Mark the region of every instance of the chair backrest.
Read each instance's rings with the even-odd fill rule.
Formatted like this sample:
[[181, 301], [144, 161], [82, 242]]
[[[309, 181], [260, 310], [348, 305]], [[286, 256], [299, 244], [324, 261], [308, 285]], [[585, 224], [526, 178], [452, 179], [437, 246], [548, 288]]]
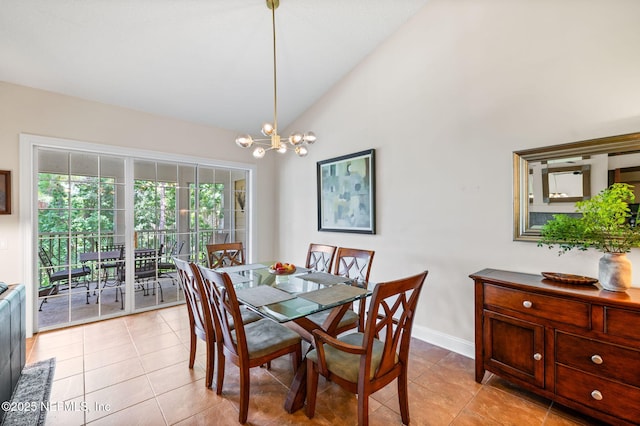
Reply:
[[340, 247], [337, 251], [334, 274], [347, 277], [360, 281], [369, 282], [369, 276], [375, 252], [370, 250], [366, 250]]
[[201, 303], [200, 291], [192, 269], [189, 263], [174, 256], [173, 258], [185, 297], [188, 310], [189, 319], [194, 326], [196, 333], [201, 335], [199, 337], [204, 339], [206, 331], [206, 323], [204, 318], [204, 314]]
[[192, 263], [191, 266], [201, 295], [204, 314], [209, 328], [215, 330], [216, 340], [226, 348], [227, 353], [240, 359], [248, 360], [249, 356], [244, 327], [239, 305], [233, 284], [227, 273], [215, 271]]
[[361, 362], [359, 378], [370, 378], [374, 380], [385, 375], [400, 362], [407, 368], [412, 327], [418, 300], [428, 271], [410, 277], [378, 284], [375, 286], [367, 314], [364, 332], [363, 347], [372, 348], [376, 338], [385, 342], [381, 360], [378, 369], [372, 375], [370, 369], [373, 351], [369, 349], [365, 355], [366, 362]]
[[305, 267], [320, 272], [325, 272], [330, 273], [333, 261], [336, 251], [336, 246], [325, 245], [319, 244], [311, 243], [308, 250]]
[[124, 244], [122, 243], [117, 243], [107, 244], [100, 247], [97, 247], [98, 244], [96, 242], [96, 251], [100, 251], [104, 252], [109, 251], [114, 251], [124, 249]]
[[[157, 251], [150, 249], [148, 250], [137, 250], [134, 254], [134, 278], [137, 279], [152, 278], [156, 277], [158, 273], [157, 269], [158, 257]], [[120, 258], [117, 264], [117, 273], [119, 281], [124, 282], [125, 278], [124, 248], [122, 248], [120, 252]]]
[[41, 264], [44, 268], [46, 272], [49, 276], [53, 273], [53, 265], [51, 259], [49, 255], [43, 247], [40, 247], [38, 253]]
[[242, 265], [245, 263], [243, 246], [242, 242], [233, 242], [235, 243], [213, 244], [206, 245], [207, 251], [208, 268], [216, 268], [237, 265]]
[[146, 278], [155, 277], [157, 273], [157, 267], [158, 255], [155, 250], [147, 250], [143, 251], [134, 253], [135, 273], [135, 279]]

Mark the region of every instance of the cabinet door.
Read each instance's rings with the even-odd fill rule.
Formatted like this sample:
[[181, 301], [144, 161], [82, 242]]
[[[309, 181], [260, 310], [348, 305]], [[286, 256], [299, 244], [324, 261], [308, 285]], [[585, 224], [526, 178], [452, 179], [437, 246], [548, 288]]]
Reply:
[[507, 378], [518, 379], [544, 389], [544, 326], [488, 311], [484, 312], [484, 363], [486, 369]]

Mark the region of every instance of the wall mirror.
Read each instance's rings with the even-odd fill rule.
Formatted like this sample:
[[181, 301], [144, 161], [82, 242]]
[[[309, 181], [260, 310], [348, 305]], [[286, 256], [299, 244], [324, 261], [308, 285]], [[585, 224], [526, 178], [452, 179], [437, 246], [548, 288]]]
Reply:
[[640, 133], [634, 133], [519, 151], [513, 152], [514, 180], [514, 240], [533, 241], [539, 240], [541, 227], [556, 214], [561, 213], [576, 215], [575, 202], [586, 199], [612, 184], [618, 182], [628, 183], [635, 186], [636, 202], [640, 202]]

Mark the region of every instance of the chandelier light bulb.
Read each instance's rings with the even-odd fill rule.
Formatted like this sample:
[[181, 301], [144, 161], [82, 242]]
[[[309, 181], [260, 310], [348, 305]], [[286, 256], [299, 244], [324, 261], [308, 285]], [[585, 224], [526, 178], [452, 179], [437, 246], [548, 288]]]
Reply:
[[278, 147], [277, 152], [281, 154], [285, 154], [287, 151], [287, 147], [285, 143], [280, 143], [279, 148]]
[[264, 136], [270, 136], [273, 134], [274, 134], [275, 129], [273, 124], [271, 123], [264, 123], [261, 131]]
[[309, 131], [304, 134], [304, 141], [309, 144], [313, 144], [316, 140], [316, 136], [314, 132], [310, 131]]
[[241, 135], [236, 138], [236, 144], [241, 147], [243, 148], [247, 148], [251, 146], [253, 144], [253, 140], [251, 136], [247, 134], [243, 134], [245, 135]]
[[302, 146], [297, 146], [295, 149], [296, 154], [300, 157], [304, 157], [308, 154], [308, 150], [306, 147], [301, 145]]
[[298, 132], [295, 132], [290, 135], [289, 140], [292, 145], [296, 146], [303, 142], [304, 137], [303, 134], [302, 134]]
[[264, 157], [266, 152], [264, 148], [262, 147], [257, 147], [253, 152], [253, 156], [258, 159], [260, 159]]

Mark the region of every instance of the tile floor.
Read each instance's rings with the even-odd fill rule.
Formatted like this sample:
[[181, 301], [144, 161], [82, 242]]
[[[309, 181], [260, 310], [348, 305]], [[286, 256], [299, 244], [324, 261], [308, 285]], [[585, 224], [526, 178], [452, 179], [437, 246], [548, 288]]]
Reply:
[[[59, 425], [237, 425], [239, 385], [236, 367], [228, 362], [222, 397], [204, 386], [205, 349], [199, 345], [196, 365], [192, 371], [188, 367], [188, 344], [189, 338], [186, 307], [183, 305], [61, 330], [40, 333], [27, 341], [28, 363], [56, 356], [57, 363], [50, 401], [58, 408], [47, 414], [46, 426]], [[471, 359], [419, 340], [413, 340], [410, 361], [410, 413], [412, 425], [599, 425], [603, 423], [585, 417], [513, 386], [498, 377], [487, 374], [483, 386], [474, 381], [474, 364]], [[293, 414], [286, 413], [282, 407], [293, 374], [288, 356], [272, 362], [271, 370], [257, 368], [252, 370], [248, 425], [355, 425], [357, 421], [355, 397], [321, 378], [315, 419], [308, 419], [301, 410]], [[394, 383], [373, 395], [370, 404], [370, 424], [375, 425], [401, 424]]]

